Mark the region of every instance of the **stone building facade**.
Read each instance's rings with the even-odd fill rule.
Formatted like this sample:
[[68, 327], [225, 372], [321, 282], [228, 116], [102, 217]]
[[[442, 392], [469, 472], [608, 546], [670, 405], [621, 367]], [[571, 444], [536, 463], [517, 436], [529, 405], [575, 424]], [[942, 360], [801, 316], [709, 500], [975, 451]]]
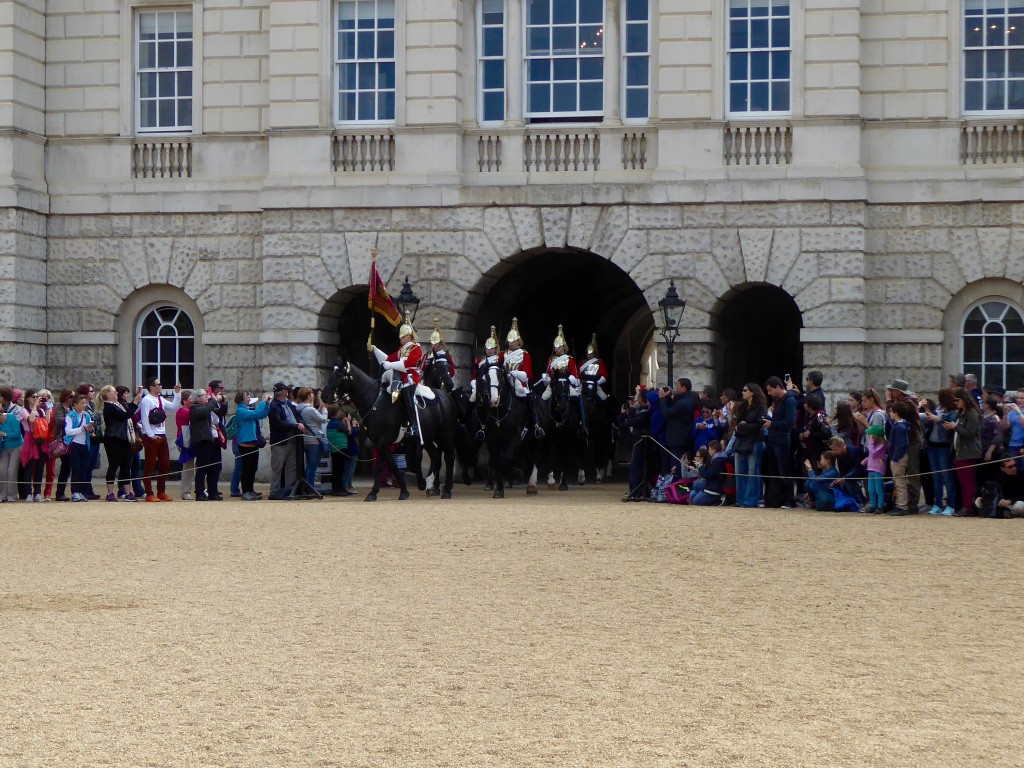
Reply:
[[[339, 351], [353, 357], [366, 343], [365, 293], [372, 249], [393, 295], [407, 276], [421, 302], [416, 324], [424, 332], [436, 318], [461, 363], [470, 360], [488, 328], [520, 315], [534, 356], [544, 356], [560, 322], [580, 348], [596, 331], [621, 395], [638, 381], [666, 377], [658, 303], [673, 280], [687, 300], [674, 368], [700, 384], [723, 386], [797, 369], [821, 368], [833, 394], [902, 377], [926, 393], [965, 367], [1002, 386], [1024, 386], [1024, 102], [1017, 103], [1017, 11], [1011, 2], [792, 0], [577, 0], [573, 42], [591, 33], [584, 16], [600, 12], [599, 110], [581, 96], [566, 110], [538, 108], [546, 81], [534, 73], [536, 31], [560, 34], [537, 0], [200, 0], [182, 4], [144, 0], [0, 0], [0, 86], [0, 381], [57, 386], [78, 380], [132, 382], [171, 359], [198, 383], [214, 378], [259, 391], [279, 379], [318, 381]], [[358, 113], [365, 102], [347, 100], [347, 74], [365, 62], [376, 67], [372, 120]], [[370, 20], [378, 54], [346, 61], [348, 17]], [[762, 104], [758, 72], [736, 73], [762, 53], [773, 101]], [[178, 46], [170, 66], [150, 67], [148, 42]], [[977, 51], [1006, 54], [1007, 70], [976, 72]], [[974, 28], [997, 22], [1005, 38], [977, 42]], [[769, 39], [754, 33], [764, 17], [773, 23]], [[590, 82], [579, 73], [571, 83], [581, 95]], [[595, 60], [574, 56], [580, 73]]]

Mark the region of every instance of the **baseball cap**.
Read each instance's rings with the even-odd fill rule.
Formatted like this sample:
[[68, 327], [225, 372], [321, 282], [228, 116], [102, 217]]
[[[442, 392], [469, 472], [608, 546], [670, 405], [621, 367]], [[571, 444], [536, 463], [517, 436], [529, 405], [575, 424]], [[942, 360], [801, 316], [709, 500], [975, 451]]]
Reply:
[[273, 391], [275, 394], [282, 391], [290, 390], [289, 386], [283, 382], [278, 382], [273, 385]]

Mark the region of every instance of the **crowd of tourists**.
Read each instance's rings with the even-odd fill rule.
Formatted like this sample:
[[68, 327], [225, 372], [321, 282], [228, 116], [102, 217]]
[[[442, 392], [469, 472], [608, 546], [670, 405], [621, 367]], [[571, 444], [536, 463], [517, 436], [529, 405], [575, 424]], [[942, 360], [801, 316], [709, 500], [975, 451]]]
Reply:
[[[92, 500], [164, 502], [173, 500], [170, 443], [175, 443], [180, 471], [177, 494], [181, 500], [220, 501], [225, 497], [219, 489], [223, 451], [230, 449], [236, 459], [229, 485], [229, 496], [252, 502], [264, 497], [254, 488], [261, 448], [270, 443], [271, 474], [270, 499], [288, 498], [300, 477], [313, 487], [323, 458], [330, 456], [331, 495], [351, 495], [359, 422], [339, 404], [322, 404], [319, 390], [276, 383], [271, 394], [261, 399], [244, 390], [235, 392], [232, 416], [222, 381], [214, 380], [204, 389], [184, 389], [177, 383], [172, 397], [165, 396], [162, 381], [152, 377], [136, 389], [108, 384], [97, 390], [88, 383], [60, 390], [56, 397], [49, 389], [23, 389], [0, 385], [0, 502], [88, 501]], [[101, 447], [106, 457], [105, 487], [99, 491], [94, 473], [100, 468]]]
[[924, 512], [938, 516], [1024, 517], [1024, 389], [1008, 393], [1000, 385], [980, 386], [972, 374], [952, 374], [935, 399], [917, 396], [903, 379], [894, 379], [880, 392], [873, 388], [845, 393], [829, 412], [821, 371], [809, 371], [802, 390], [789, 376], [748, 383], [739, 390], [693, 392], [690, 379], [679, 378], [673, 390], [638, 388], [619, 416], [619, 428], [631, 442], [630, 489], [624, 500], [677, 500], [702, 505], [731, 503], [741, 507], [807, 508], [903, 516]]

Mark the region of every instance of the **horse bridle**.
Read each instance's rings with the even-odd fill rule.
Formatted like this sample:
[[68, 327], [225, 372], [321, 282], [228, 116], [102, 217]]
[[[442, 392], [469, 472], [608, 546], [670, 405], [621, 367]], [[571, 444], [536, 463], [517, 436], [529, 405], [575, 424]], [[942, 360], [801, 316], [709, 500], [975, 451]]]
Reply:
[[[511, 385], [507, 378], [507, 374], [501, 366], [497, 363], [488, 363], [485, 367], [480, 370], [478, 374], [478, 397], [482, 397], [479, 384], [486, 383], [486, 388], [497, 387], [499, 390], [499, 400], [498, 405], [490, 405], [490, 397], [488, 397], [488, 403], [485, 407], [485, 411], [489, 412], [493, 410], [497, 415], [493, 417], [495, 425], [499, 425], [510, 415], [512, 408], [512, 399], [515, 395]], [[509, 395], [504, 413], [499, 412], [501, 407], [500, 400], [500, 384], [493, 385], [485, 379], [490, 371], [496, 371], [499, 382], [505, 376], [505, 385]]]

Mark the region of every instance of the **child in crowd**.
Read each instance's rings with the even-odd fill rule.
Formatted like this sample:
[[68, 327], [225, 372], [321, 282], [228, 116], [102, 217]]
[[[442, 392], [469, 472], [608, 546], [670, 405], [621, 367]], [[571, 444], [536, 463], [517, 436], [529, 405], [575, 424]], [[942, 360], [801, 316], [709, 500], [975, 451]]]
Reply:
[[884, 491], [884, 477], [887, 454], [887, 446], [882, 425], [871, 425], [866, 431], [868, 442], [868, 454], [862, 462], [867, 468], [868, 476], [868, 503], [864, 511], [874, 514], [882, 514], [885, 508]]
[[721, 441], [713, 440], [698, 452], [698, 459], [695, 463], [699, 479], [694, 482], [689, 499], [690, 505], [707, 506], [717, 506], [723, 504], [727, 477], [726, 466], [727, 455], [722, 452]]
[[819, 472], [815, 473], [810, 460], [805, 460], [804, 464], [807, 474], [806, 489], [813, 499], [813, 506], [816, 511], [835, 511], [835, 495], [831, 484], [839, 477], [835, 455], [828, 450], [822, 452], [818, 460]]
[[894, 508], [891, 514], [895, 516], [902, 516], [916, 512], [916, 506], [913, 511], [908, 507], [909, 497], [909, 484], [907, 476], [909, 460], [910, 436], [910, 428], [902, 413], [902, 409], [898, 407], [896, 402], [889, 406], [887, 413], [891, 423], [889, 442], [889, 461], [894, 487]]
[[347, 463], [350, 459], [348, 455], [350, 426], [348, 417], [344, 413], [339, 404], [330, 404], [327, 409], [328, 421], [326, 427], [326, 435], [331, 448], [330, 454], [331, 462], [331, 496], [349, 496], [353, 494], [345, 488], [345, 472]]
[[706, 446], [713, 440], [719, 440], [721, 436], [720, 431], [720, 422], [712, 403], [707, 401], [703, 403], [700, 417], [695, 419], [691, 429], [693, 447], [695, 452]]

